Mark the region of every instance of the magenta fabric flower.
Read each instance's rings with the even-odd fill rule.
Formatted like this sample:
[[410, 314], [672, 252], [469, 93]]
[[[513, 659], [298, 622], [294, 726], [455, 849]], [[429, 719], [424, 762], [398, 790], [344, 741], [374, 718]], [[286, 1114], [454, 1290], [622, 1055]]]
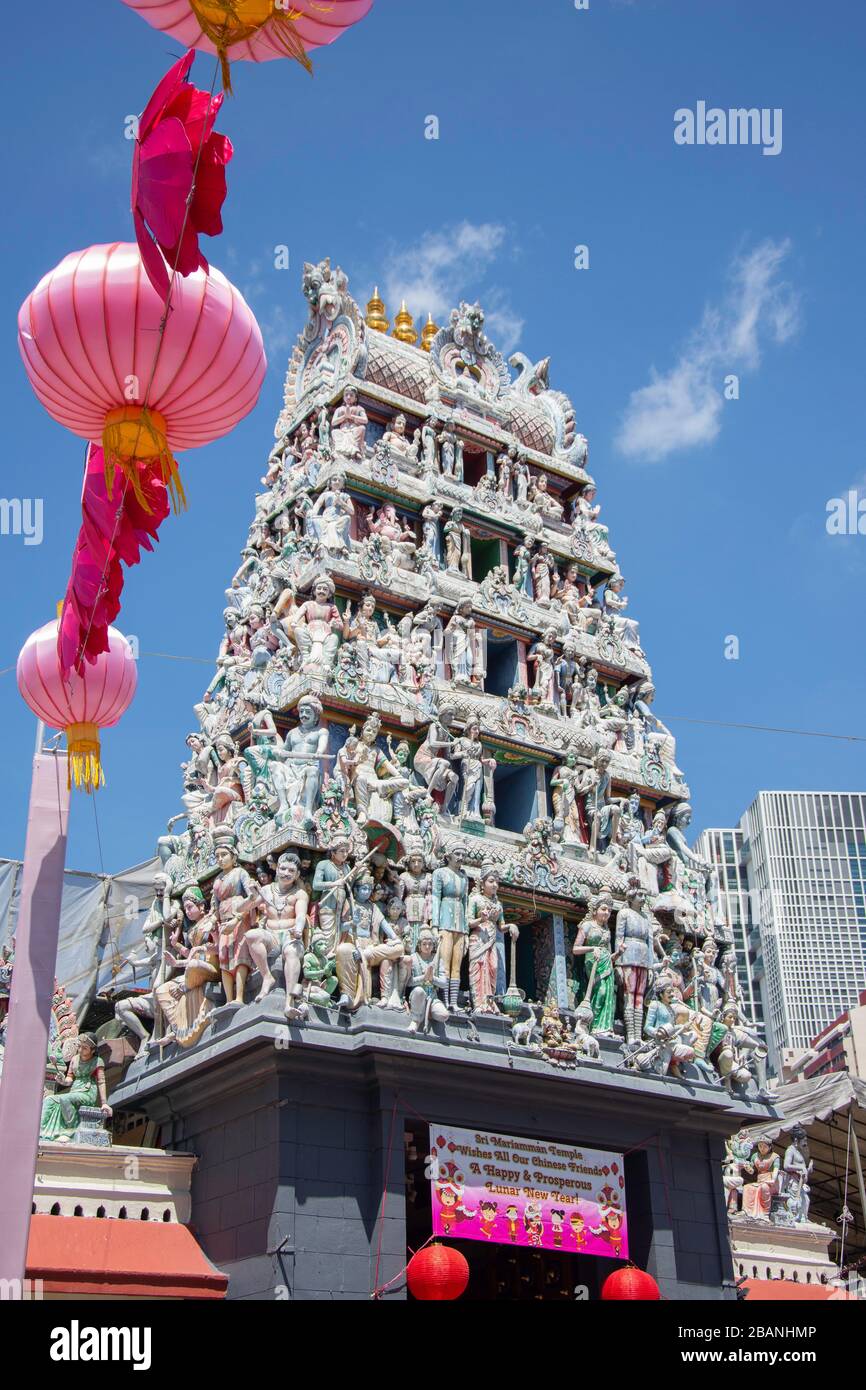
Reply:
[[[199, 90], [186, 80], [196, 53], [192, 48], [161, 80], [142, 114], [133, 157], [131, 204], [138, 246], [150, 283], [164, 299], [168, 295], [171, 267], [183, 276], [209, 266], [199, 247], [199, 235], [217, 236], [222, 230], [221, 208], [227, 194], [226, 167], [234, 152], [229, 138], [213, 130], [224, 97]], [[187, 202], [194, 187], [187, 216]]]
[[120, 611], [124, 580], [123, 567], [140, 563], [142, 549], [152, 551], [161, 525], [170, 512], [169, 495], [158, 462], [140, 473], [139, 497], [133, 488], [115, 488], [112, 496], [106, 490], [104, 453], [100, 444], [89, 443], [82, 490], [82, 522], [75, 548], [58, 634], [58, 654], [64, 679], [74, 670], [83, 675], [85, 661], [92, 663], [109, 648], [108, 628]]

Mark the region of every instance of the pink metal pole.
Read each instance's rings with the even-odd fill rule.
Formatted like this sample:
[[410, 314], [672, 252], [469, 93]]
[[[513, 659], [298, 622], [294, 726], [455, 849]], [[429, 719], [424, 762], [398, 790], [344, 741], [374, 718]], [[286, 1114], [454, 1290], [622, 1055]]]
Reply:
[[7, 1037], [0, 1088], [0, 1277], [13, 1297], [23, 1298], [27, 1250], [55, 974], [68, 823], [69, 800], [66, 753], [37, 751], [34, 761], [7, 1027]]

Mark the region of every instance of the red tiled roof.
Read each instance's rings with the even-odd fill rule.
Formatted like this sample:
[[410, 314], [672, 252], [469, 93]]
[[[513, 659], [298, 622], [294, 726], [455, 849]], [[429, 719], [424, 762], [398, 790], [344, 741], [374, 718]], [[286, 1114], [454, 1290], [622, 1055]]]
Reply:
[[31, 1217], [26, 1273], [28, 1280], [42, 1280], [44, 1293], [110, 1296], [224, 1299], [229, 1277], [216, 1269], [206, 1257], [188, 1228], [177, 1223], [57, 1216], [35, 1214]]
[[746, 1290], [746, 1301], [857, 1301], [846, 1290], [823, 1284], [807, 1284], [790, 1280], [770, 1280], [746, 1279], [742, 1285]]

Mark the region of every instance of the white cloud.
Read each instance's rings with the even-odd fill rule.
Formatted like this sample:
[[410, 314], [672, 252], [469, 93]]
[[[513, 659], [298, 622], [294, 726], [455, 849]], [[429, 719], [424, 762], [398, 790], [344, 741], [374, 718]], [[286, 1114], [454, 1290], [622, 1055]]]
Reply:
[[[270, 365], [280, 365], [278, 359], [293, 345], [299, 329], [299, 322], [292, 321], [281, 303], [274, 302], [275, 286], [278, 291], [283, 286], [288, 293], [294, 286], [286, 271], [276, 269], [273, 265], [258, 259], [248, 262], [246, 270], [241, 277], [240, 290], [257, 317]], [[227, 259], [228, 264], [236, 263], [238, 258], [231, 249]]]
[[274, 305], [264, 317], [259, 316], [259, 323], [268, 359], [273, 364], [277, 355], [286, 353], [293, 344], [298, 334], [298, 326], [290, 324], [285, 311], [281, 305]]
[[788, 240], [778, 242], [767, 239], [747, 254], [736, 256], [729, 269], [730, 288], [720, 304], [708, 306], [673, 368], [663, 375], [651, 369], [651, 383], [631, 393], [616, 440], [617, 448], [627, 456], [655, 462], [680, 449], [711, 444], [720, 432], [723, 404], [722, 388], [724, 375], [757, 370], [765, 343], [786, 343], [796, 334], [799, 324], [799, 294], [778, 275], [791, 246]]
[[480, 287], [496, 261], [512, 249], [505, 226], [495, 223], [474, 224], [463, 222], [440, 230], [426, 232], [418, 242], [408, 247], [390, 249], [388, 267], [378, 285], [392, 319], [404, 299], [418, 325], [425, 323], [428, 312], [442, 325], [461, 298], [480, 299], [485, 311], [485, 329], [498, 348], [507, 355], [516, 346], [523, 329], [523, 321], [514, 310], [504, 289], [496, 284]]

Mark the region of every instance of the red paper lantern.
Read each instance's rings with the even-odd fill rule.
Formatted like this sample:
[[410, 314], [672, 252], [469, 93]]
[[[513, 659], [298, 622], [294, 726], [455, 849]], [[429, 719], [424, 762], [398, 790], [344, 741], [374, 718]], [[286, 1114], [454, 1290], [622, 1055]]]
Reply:
[[657, 1301], [661, 1299], [659, 1286], [650, 1274], [633, 1266], [628, 1266], [609, 1274], [602, 1287], [601, 1298], [605, 1301]]
[[413, 1255], [407, 1267], [407, 1280], [410, 1292], [417, 1300], [432, 1301], [446, 1301], [455, 1300], [461, 1296], [467, 1287], [470, 1272], [468, 1262], [459, 1251], [451, 1247], [433, 1243]]

